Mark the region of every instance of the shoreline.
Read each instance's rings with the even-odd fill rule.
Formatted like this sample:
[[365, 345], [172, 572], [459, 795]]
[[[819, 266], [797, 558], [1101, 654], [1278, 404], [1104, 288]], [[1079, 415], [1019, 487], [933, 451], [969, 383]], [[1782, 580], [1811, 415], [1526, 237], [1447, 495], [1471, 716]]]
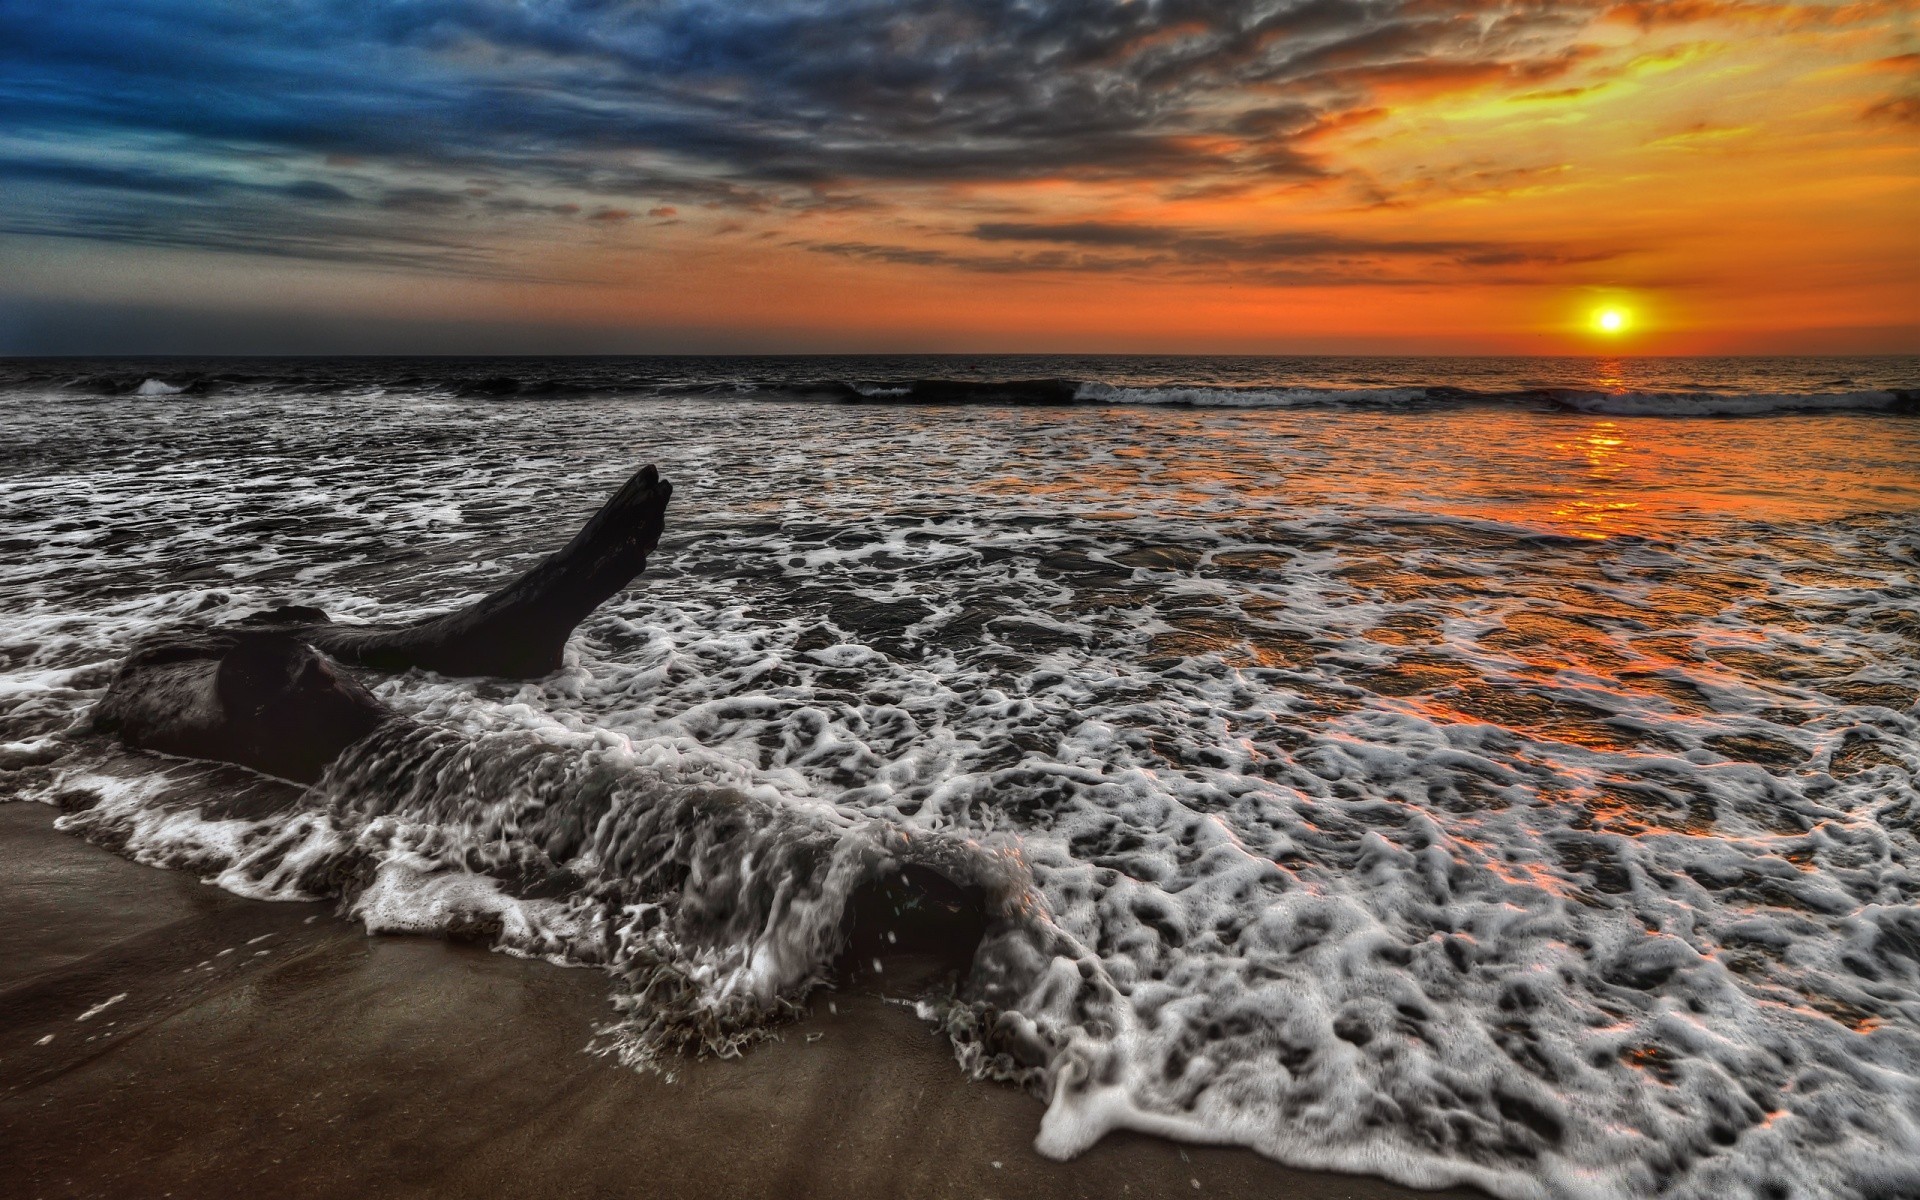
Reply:
[[5, 1197], [242, 1196], [853, 1196], [1097, 1197], [1220, 1194], [1359, 1200], [1478, 1196], [1470, 1191], [1423, 1192], [1365, 1177], [1292, 1170], [1247, 1151], [1116, 1133], [1073, 1162], [1048, 1161], [1031, 1148], [1043, 1106], [1022, 1091], [963, 1078], [946, 1043], [902, 1005], [862, 992], [818, 993], [804, 1018], [737, 1060], [681, 1060], [671, 1080], [581, 1052], [595, 1025], [610, 1018], [604, 977], [429, 937], [369, 936], [319, 903], [270, 903], [231, 896], [182, 873], [136, 865], [52, 828], [57, 810], [32, 802], [0, 802], [0, 1140], [10, 1161], [0, 1191]]

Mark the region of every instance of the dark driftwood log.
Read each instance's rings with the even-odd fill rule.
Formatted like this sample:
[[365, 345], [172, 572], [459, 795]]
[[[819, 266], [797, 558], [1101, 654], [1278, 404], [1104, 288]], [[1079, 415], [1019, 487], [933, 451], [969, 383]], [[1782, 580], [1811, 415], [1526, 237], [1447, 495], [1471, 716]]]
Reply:
[[187, 757], [235, 763], [286, 779], [313, 783], [343, 750], [389, 721], [403, 720], [352, 677], [304, 643], [276, 629], [185, 629], [166, 632], [144, 642], [122, 663], [90, 719], [94, 730], [116, 736], [130, 746]]
[[397, 717], [333, 659], [394, 671], [418, 666], [448, 674], [534, 677], [559, 667], [566, 638], [580, 621], [640, 572], [658, 541], [671, 487], [648, 465], [629, 480], [564, 547], [506, 586], [463, 610], [403, 627], [335, 625], [318, 609], [296, 605], [253, 616], [235, 627], [171, 629], [144, 640], [123, 662], [90, 719], [93, 728], [141, 749], [235, 763], [288, 779], [311, 783], [348, 746]]
[[312, 609], [289, 608], [262, 615], [272, 624], [340, 661], [392, 672], [417, 667], [449, 675], [489, 675], [523, 679], [542, 676], [560, 667], [566, 639], [582, 620], [639, 574], [659, 540], [672, 487], [650, 464], [634, 475], [585, 525], [567, 545], [512, 582], [466, 608], [404, 627], [348, 626], [325, 623], [325, 616]]
[[[671, 486], [648, 465], [627, 482], [566, 546], [497, 592], [455, 613], [397, 628], [337, 626], [319, 609], [294, 605], [255, 615], [235, 625], [168, 629], [145, 639], [122, 663], [90, 718], [92, 729], [138, 748], [192, 758], [234, 763], [288, 780], [315, 783], [347, 749], [384, 729], [403, 748], [409, 720], [385, 705], [333, 659], [389, 670], [421, 667], [451, 674], [536, 676], [558, 668], [566, 639], [577, 624], [642, 570], [660, 535]], [[986, 890], [921, 862], [887, 862], [856, 889], [842, 918], [840, 972], [858, 975], [899, 954], [918, 956], [922, 970], [967, 974], [989, 924]]]

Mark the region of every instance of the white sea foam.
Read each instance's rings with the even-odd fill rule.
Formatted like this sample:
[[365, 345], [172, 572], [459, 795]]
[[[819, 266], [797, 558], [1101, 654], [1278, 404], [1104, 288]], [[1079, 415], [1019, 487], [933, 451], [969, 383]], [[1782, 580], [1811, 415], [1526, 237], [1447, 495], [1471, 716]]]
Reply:
[[122, 992], [114, 995], [93, 1005], [76, 1017], [76, 1022], [86, 1022], [115, 1005], [125, 1000], [129, 994]]
[[[1555, 411], [1240, 412], [900, 410], [746, 403], [415, 408], [397, 396], [383, 406], [206, 401], [213, 421], [132, 405], [86, 408], [7, 490], [7, 514], [33, 550], [0, 565], [0, 585], [36, 599], [0, 617], [0, 737], [26, 745], [4, 768], [70, 805], [67, 827], [256, 897], [342, 895], [370, 929], [454, 929], [523, 952], [613, 966], [618, 1014], [601, 1048], [656, 1065], [679, 1029], [731, 1048], [806, 991], [853, 879], [904, 844], [988, 871], [1027, 904], [981, 951], [980, 993], [938, 1015], [974, 1073], [1026, 1079], [1048, 1097], [1041, 1148], [1070, 1155], [1116, 1127], [1251, 1146], [1291, 1163], [1377, 1172], [1411, 1183], [1475, 1182], [1502, 1196], [1880, 1197], [1920, 1188], [1920, 714], [1920, 525], [1908, 425], [1877, 415], [1796, 422], [1629, 422]], [[316, 793], [219, 802], [213, 781], [46, 760], [45, 748], [98, 691], [117, 652], [141, 628], [303, 600], [353, 619], [417, 615], [471, 596], [567, 536], [591, 502], [632, 467], [635, 414], [677, 433], [648, 453], [678, 485], [667, 540], [648, 580], [586, 623], [559, 673], [530, 685], [406, 675], [375, 680], [382, 698], [440, 733], [357, 752]]]
[[487, 876], [447, 868], [446, 864], [406, 851], [384, 857], [376, 867], [373, 881], [355, 895], [345, 909], [348, 916], [361, 922], [369, 933], [442, 933], [453, 930], [487, 927], [496, 945], [513, 952], [565, 961], [593, 942], [597, 933], [572, 903], [516, 898], [503, 892], [497, 880]]
[[186, 390], [183, 386], [171, 385], [159, 379], [150, 378], [143, 381], [135, 390], [134, 394], [141, 396], [164, 396], [181, 394]]

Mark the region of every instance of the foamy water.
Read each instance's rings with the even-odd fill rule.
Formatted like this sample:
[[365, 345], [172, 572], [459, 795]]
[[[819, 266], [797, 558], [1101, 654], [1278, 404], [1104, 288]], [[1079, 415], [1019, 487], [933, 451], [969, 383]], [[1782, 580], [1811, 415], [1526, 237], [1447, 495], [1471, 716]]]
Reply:
[[[1038, 1146], [1069, 1156], [1116, 1127], [1246, 1145], [1293, 1164], [1374, 1172], [1411, 1183], [1475, 1182], [1503, 1196], [1890, 1196], [1920, 1190], [1920, 422], [1900, 413], [1903, 367], [1854, 362], [1688, 389], [1650, 368], [1634, 390], [1587, 375], [1394, 378], [1392, 362], [1309, 380], [1126, 374], [1065, 384], [1071, 402], [849, 403], [714, 378], [503, 403], [371, 368], [348, 387], [224, 383], [144, 365], [48, 383], [0, 412], [6, 551], [0, 558], [0, 763], [19, 794], [64, 798], [69, 829], [258, 897], [333, 894], [373, 931], [478, 930], [514, 952], [606, 966], [616, 1010], [596, 1044], [636, 1062], [684, 1045], [740, 1046], [818, 980], [850, 881], [877, 858], [919, 856], [988, 883], [1022, 918], [984, 945], [974, 1002], [930, 1007], [976, 1073], [1020, 1076], [1050, 1099]], [[61, 743], [138, 632], [285, 602], [316, 603], [343, 619], [401, 619], [469, 599], [562, 540], [633, 467], [651, 460], [677, 485], [666, 538], [645, 579], [582, 626], [561, 673], [535, 683], [370, 676], [424, 732], [354, 751], [312, 792]], [[1456, 381], [1503, 402], [1437, 400]], [[1123, 403], [1087, 403], [1094, 388], [1130, 389]]]

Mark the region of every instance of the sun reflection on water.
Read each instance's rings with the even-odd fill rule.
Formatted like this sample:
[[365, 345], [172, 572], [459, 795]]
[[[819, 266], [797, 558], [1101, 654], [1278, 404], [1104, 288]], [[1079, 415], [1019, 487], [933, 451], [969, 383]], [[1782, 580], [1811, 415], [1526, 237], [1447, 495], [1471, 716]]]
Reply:
[[[1429, 412], [1332, 409], [1153, 412], [1132, 418], [984, 413], [975, 420], [1035, 425], [1014, 470], [967, 485], [1010, 496], [1096, 504], [1119, 515], [1162, 510], [1206, 512], [1216, 520], [1282, 515], [1299, 503], [1338, 503], [1489, 521], [1584, 539], [1681, 536], [1701, 520], [1814, 520], [1902, 505], [1920, 508], [1920, 495], [1901, 456], [1920, 456], [1920, 439], [1905, 425], [1882, 425], [1883, 417], [1848, 420], [1778, 417], [1761, 422], [1708, 418], [1599, 417], [1551, 410], [1474, 408]], [[1868, 427], [1885, 469], [1840, 469], [1866, 452], [1853, 440]], [[1621, 362], [1601, 362], [1594, 382], [1606, 388], [1621, 383]]]
[[1591, 426], [1579, 440], [1556, 443], [1553, 448], [1557, 455], [1577, 457], [1587, 465], [1583, 481], [1572, 487], [1570, 496], [1551, 510], [1551, 519], [1579, 537], [1601, 539], [1628, 528], [1626, 518], [1640, 510], [1640, 502], [1623, 497], [1629, 449], [1626, 431], [1618, 422], [1603, 419]]

